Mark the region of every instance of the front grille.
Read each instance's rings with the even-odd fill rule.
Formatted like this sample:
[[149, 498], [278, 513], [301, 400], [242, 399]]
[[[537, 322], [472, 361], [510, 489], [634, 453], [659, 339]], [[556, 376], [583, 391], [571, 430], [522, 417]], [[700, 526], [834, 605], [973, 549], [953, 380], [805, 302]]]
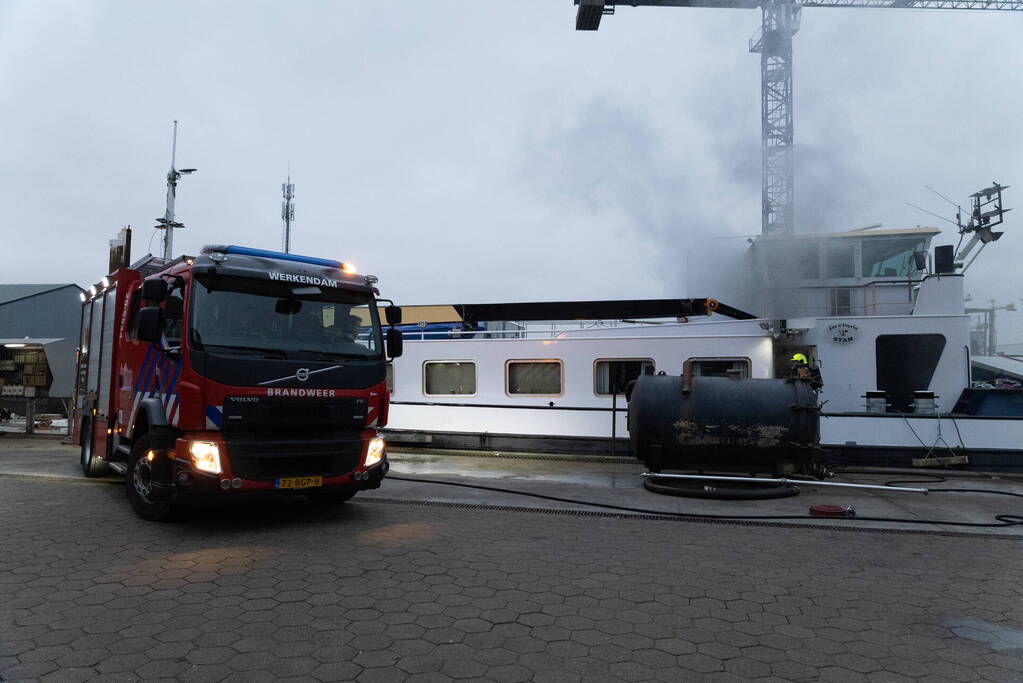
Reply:
[[326, 423], [332, 416], [332, 406], [325, 404], [280, 404], [268, 406], [268, 415], [270, 422], [275, 423], [282, 421], [294, 422], [311, 421]]
[[303, 434], [311, 430], [327, 430], [362, 429], [366, 423], [367, 398], [339, 397], [310, 400], [278, 399], [263, 397], [226, 397], [223, 406], [223, 431], [228, 432], [250, 432]]
[[362, 450], [362, 440], [348, 435], [333, 439], [258, 440], [253, 436], [227, 439], [227, 456], [233, 476], [253, 480], [266, 480], [284, 476], [312, 476], [335, 477], [355, 470], [358, 466]]

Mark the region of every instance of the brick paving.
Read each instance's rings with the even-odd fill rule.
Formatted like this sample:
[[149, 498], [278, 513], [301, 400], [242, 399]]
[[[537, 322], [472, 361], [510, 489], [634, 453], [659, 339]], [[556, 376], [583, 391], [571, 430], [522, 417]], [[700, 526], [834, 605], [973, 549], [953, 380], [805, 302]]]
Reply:
[[1023, 548], [1019, 541], [968, 536], [886, 533], [696, 523], [355, 501], [326, 514], [300, 500], [261, 500], [202, 509], [172, 524], [151, 524], [133, 517], [120, 486], [0, 478], [0, 679], [52, 681], [219, 680], [494, 681], [867, 681], [1023, 681]]

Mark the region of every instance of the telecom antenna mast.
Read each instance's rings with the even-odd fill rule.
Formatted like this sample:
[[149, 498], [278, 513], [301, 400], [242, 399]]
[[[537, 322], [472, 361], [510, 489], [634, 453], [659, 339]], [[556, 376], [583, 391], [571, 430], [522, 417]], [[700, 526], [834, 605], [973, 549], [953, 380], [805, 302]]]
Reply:
[[290, 253], [290, 244], [291, 224], [295, 217], [295, 209], [293, 200], [294, 196], [294, 185], [290, 180], [290, 168], [289, 170], [286, 183], [281, 185], [283, 198], [281, 216], [284, 223], [283, 242], [283, 253]]
[[[1023, 0], [622, 0], [622, 5], [756, 9], [762, 9], [762, 26], [750, 42], [749, 51], [761, 54], [762, 138], [762, 233], [766, 235], [786, 235], [794, 232], [793, 133], [792, 39], [799, 28], [801, 8], [808, 7], [977, 10], [1023, 11]], [[616, 0], [573, 0], [577, 6], [576, 30], [596, 31], [603, 15], [614, 15], [616, 7]]]
[[185, 228], [184, 224], [175, 221], [175, 203], [177, 182], [182, 176], [196, 172], [196, 168], [180, 169], [175, 169], [177, 127], [178, 121], [174, 119], [173, 126], [172, 157], [170, 170], [167, 175], [167, 191], [165, 215], [161, 218], [155, 218], [157, 224], [154, 228], [164, 230], [162, 245], [162, 258], [169, 261], [173, 259], [173, 230], [177, 228]]

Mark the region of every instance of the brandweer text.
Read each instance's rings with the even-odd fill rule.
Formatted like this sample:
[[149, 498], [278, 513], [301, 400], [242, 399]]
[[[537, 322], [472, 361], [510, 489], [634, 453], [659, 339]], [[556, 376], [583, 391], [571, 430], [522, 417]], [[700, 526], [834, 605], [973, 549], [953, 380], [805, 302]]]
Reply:
[[268, 388], [266, 396], [297, 397], [313, 397], [328, 398], [337, 396], [335, 390], [327, 389], [312, 389], [290, 388]]

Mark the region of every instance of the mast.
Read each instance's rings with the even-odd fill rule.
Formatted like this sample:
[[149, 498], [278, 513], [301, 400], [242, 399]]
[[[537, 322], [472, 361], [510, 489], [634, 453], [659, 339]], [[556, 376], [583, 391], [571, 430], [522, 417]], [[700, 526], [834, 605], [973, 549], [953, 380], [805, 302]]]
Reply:
[[163, 217], [155, 219], [157, 224], [154, 228], [164, 230], [162, 242], [162, 258], [166, 260], [173, 260], [173, 229], [178, 228], [185, 228], [184, 223], [175, 222], [175, 204], [177, 183], [181, 176], [193, 173], [198, 169], [191, 168], [179, 170], [175, 168], [176, 160], [176, 142], [178, 121], [174, 119], [173, 126], [172, 159], [170, 169], [167, 174], [167, 189], [165, 213]]
[[294, 199], [294, 185], [290, 180], [290, 163], [286, 183], [282, 185], [282, 195], [284, 199], [282, 203], [282, 211], [281, 216], [284, 224], [282, 252], [286, 253], [290, 253], [290, 246], [291, 224], [295, 217]]

